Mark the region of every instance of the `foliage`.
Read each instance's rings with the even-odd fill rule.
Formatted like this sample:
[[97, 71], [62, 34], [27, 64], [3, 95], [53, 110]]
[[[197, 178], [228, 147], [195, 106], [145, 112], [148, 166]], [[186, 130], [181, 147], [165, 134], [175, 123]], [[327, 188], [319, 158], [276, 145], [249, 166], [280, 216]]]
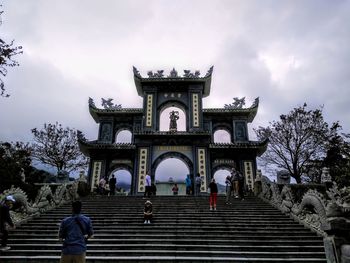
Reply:
[[[7, 43], [2, 39], [0, 37], [0, 91], [0, 96], [3, 97], [9, 97], [9, 94], [6, 93], [6, 91], [4, 83], [2, 79], [3, 76], [4, 78], [7, 74], [7, 67], [14, 67], [19, 65], [19, 63], [15, 60], [12, 58], [15, 56], [23, 53], [22, 48], [21, 46], [15, 46], [14, 44], [14, 40], [10, 41], [12, 42]], [[0, 16], [2, 15], [3, 11], [0, 11]], [[1, 19], [0, 21], [0, 26], [1, 24]]]
[[350, 143], [349, 138], [350, 140], [350, 134], [335, 134], [328, 142], [328, 148], [326, 157], [322, 164], [330, 169], [330, 174], [333, 180], [337, 182], [337, 184], [341, 187], [350, 185]]
[[62, 125], [56, 122], [55, 124], [44, 124], [44, 128], [40, 130], [35, 128], [31, 130], [34, 136], [34, 142], [32, 146], [32, 156], [37, 160], [45, 164], [55, 167], [57, 171], [64, 170], [69, 172], [83, 168], [85, 168], [87, 164], [87, 158], [80, 152], [77, 141], [77, 131], [68, 127], [64, 128], [63, 129]]
[[311, 166], [309, 165], [316, 160], [322, 160], [326, 155], [326, 146], [329, 139], [337, 132], [340, 127], [338, 123], [334, 123], [331, 127], [323, 120], [322, 109], [308, 110], [306, 102], [304, 105], [295, 108], [286, 115], [281, 115], [279, 121], [270, 122], [270, 126], [266, 128], [262, 127], [255, 129], [256, 134], [259, 139], [269, 138], [269, 145], [261, 160], [264, 165], [274, 165], [280, 168], [288, 170], [291, 176], [295, 179], [297, 183], [301, 183], [302, 177], [307, 175]]
[[3, 142], [0, 146], [0, 185], [1, 191], [11, 187], [11, 185], [18, 186], [22, 184], [21, 178], [22, 168], [25, 174], [30, 168], [31, 160], [31, 150], [29, 145], [22, 142], [17, 142], [13, 143]]

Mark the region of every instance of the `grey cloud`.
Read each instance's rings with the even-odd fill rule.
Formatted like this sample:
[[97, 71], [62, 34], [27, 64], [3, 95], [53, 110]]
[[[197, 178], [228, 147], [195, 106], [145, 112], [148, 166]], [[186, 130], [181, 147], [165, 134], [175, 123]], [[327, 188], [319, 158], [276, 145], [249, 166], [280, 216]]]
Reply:
[[[350, 33], [348, 27], [350, 16], [350, 1], [169, 1], [105, 1], [103, 5], [98, 1], [33, 1], [17, 0], [8, 2], [4, 5], [6, 20], [1, 27], [5, 34], [24, 46], [25, 55], [17, 57], [22, 66], [10, 70], [6, 83], [11, 94], [10, 100], [0, 100], [1, 117], [0, 140], [30, 139], [30, 128], [41, 126], [45, 122], [59, 121], [66, 125], [83, 130], [89, 139], [95, 139], [97, 135], [97, 126], [89, 114], [87, 107], [88, 96], [94, 98], [97, 105], [101, 97], [110, 97], [125, 107], [142, 107], [142, 100], [137, 94], [133, 83], [131, 67], [136, 64], [145, 76], [147, 70], [163, 69], [167, 70], [200, 69], [203, 74], [210, 65], [214, 65], [211, 95], [204, 100], [204, 107], [221, 107], [226, 103], [231, 103], [233, 97], [246, 97], [248, 107], [257, 96], [261, 98], [259, 112], [252, 126], [266, 125], [280, 115], [305, 102], [314, 107], [325, 104], [324, 113], [328, 121], [340, 120], [345, 132], [350, 132], [350, 117], [347, 113], [350, 94], [349, 84], [350, 52], [349, 47]], [[277, 63], [273, 69], [262, 59], [262, 55], [271, 56]], [[285, 67], [277, 82], [274, 78], [280, 67]], [[296, 66], [284, 62], [294, 57]]]

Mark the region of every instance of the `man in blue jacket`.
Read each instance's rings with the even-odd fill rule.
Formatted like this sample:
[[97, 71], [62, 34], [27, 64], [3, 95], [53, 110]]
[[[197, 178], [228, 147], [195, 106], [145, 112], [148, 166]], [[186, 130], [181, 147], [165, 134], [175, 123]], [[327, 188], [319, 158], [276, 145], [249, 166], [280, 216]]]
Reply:
[[63, 243], [61, 258], [60, 263], [85, 263], [86, 253], [86, 242], [88, 238], [92, 237], [93, 233], [92, 223], [89, 217], [85, 216], [81, 214], [82, 203], [80, 201], [76, 201], [72, 203], [72, 216], [65, 218], [61, 223], [59, 231], [59, 238]]

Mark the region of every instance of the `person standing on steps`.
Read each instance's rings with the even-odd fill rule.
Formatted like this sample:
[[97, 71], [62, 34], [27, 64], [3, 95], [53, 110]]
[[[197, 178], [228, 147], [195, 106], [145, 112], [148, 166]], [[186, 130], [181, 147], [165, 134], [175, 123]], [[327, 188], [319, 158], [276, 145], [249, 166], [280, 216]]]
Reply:
[[192, 185], [192, 181], [190, 177], [190, 174], [188, 174], [185, 180], [186, 188], [186, 195], [190, 195], [191, 193]]
[[195, 196], [199, 196], [200, 192], [200, 190], [202, 182], [202, 178], [201, 178], [199, 173], [197, 173], [195, 180]]
[[231, 204], [230, 200], [231, 198], [233, 187], [233, 180], [232, 182], [233, 177], [233, 173], [234, 169], [232, 169], [231, 172], [231, 174], [227, 176], [225, 181], [226, 185], [226, 202], [224, 203], [229, 204]]
[[81, 214], [82, 203], [79, 201], [74, 201], [72, 204], [72, 216], [66, 218], [61, 222], [59, 230], [59, 240], [64, 242], [63, 243], [61, 258], [60, 263], [86, 263], [86, 243], [89, 238], [93, 236], [93, 232], [92, 223], [90, 218]]
[[238, 196], [239, 194], [239, 178], [238, 171], [233, 168], [232, 177], [232, 184], [234, 197], [236, 198], [240, 197]]
[[0, 206], [0, 232], [2, 233], [2, 237], [0, 251], [6, 251], [11, 249], [11, 247], [7, 246], [8, 232], [9, 228], [15, 229], [15, 226], [12, 220], [9, 212], [15, 202], [14, 196], [10, 195], [9, 196], [8, 195]]
[[239, 186], [238, 187], [238, 194], [241, 200], [244, 200], [244, 177], [242, 173], [238, 171], [237, 173], [238, 177]]
[[151, 221], [153, 216], [152, 205], [151, 201], [147, 200], [145, 203], [144, 208], [144, 224], [151, 224]]
[[111, 178], [109, 180], [109, 186], [110, 192], [110, 196], [115, 195], [115, 193], [117, 181], [114, 174], [112, 174]]
[[172, 189], [173, 195], [178, 195], [178, 191], [179, 189], [176, 183], [175, 183]]
[[99, 182], [99, 194], [103, 195], [105, 194], [105, 190], [106, 184], [107, 183], [105, 177], [102, 177]]
[[209, 199], [210, 207], [211, 212], [212, 210], [216, 211], [216, 207], [217, 199], [218, 188], [214, 178], [212, 178], [211, 183], [209, 185], [210, 195]]
[[151, 187], [152, 183], [151, 179], [150, 172], [148, 171], [145, 178], [145, 185], [144, 183], [145, 187], [144, 198], [146, 198], [146, 196], [149, 198], [151, 194]]

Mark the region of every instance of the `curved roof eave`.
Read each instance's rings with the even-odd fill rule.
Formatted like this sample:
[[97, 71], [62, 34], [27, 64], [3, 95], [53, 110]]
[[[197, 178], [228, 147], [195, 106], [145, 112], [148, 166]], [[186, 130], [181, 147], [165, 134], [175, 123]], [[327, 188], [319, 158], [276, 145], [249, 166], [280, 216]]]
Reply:
[[112, 109], [100, 109], [90, 104], [89, 105], [89, 111], [91, 116], [92, 116], [96, 123], [99, 123], [100, 121], [100, 116], [110, 115], [113, 114], [113, 115], [118, 114], [128, 114], [132, 115], [137, 114], [143, 114], [143, 110], [140, 108], [130, 108]]

